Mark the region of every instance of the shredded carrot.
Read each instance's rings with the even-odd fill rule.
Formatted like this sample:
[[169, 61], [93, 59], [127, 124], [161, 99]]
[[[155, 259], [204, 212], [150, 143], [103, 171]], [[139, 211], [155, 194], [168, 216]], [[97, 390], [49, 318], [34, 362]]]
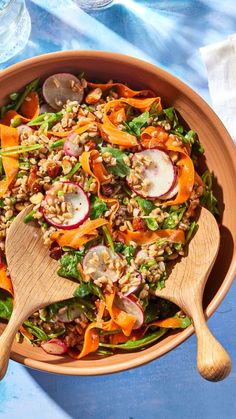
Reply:
[[67, 137], [68, 135], [74, 132], [75, 132], [78, 134], [82, 134], [82, 133], [87, 131], [91, 123], [94, 123], [94, 120], [91, 118], [87, 118], [83, 120], [78, 122], [71, 130], [67, 131], [47, 131], [47, 134], [52, 135], [56, 137], [63, 138]]
[[104, 301], [103, 300], [99, 300], [99, 304], [97, 316], [97, 320], [99, 323], [102, 319], [105, 311], [106, 306]]
[[136, 243], [141, 245], [146, 244], [150, 244], [161, 238], [165, 239], [168, 241], [176, 243], [184, 243], [185, 241], [185, 235], [183, 230], [177, 229], [176, 230], [172, 229], [165, 229], [161, 230], [162, 229], [155, 231], [148, 231], [144, 233], [142, 232], [144, 231], [135, 231], [127, 230], [124, 232], [119, 231], [118, 234], [118, 239], [124, 240], [125, 244], [129, 245], [132, 240]]
[[133, 328], [136, 321], [136, 317], [127, 313], [116, 307], [114, 305], [115, 290], [114, 288], [113, 292], [105, 294], [105, 299], [107, 307], [108, 310], [112, 320], [121, 328], [125, 336], [129, 336]]
[[163, 146], [168, 139], [169, 135], [162, 127], [158, 126], [154, 127], [155, 126], [149, 126], [143, 130], [141, 134], [141, 144], [144, 149], [149, 149], [157, 147]]
[[96, 150], [91, 150], [90, 154], [92, 173], [93, 171], [94, 177], [101, 183], [99, 184], [107, 183], [111, 180], [111, 176], [107, 171], [104, 166], [102, 162], [98, 162], [97, 159], [99, 156], [100, 155], [98, 151]]
[[30, 120], [36, 118], [39, 114], [39, 97], [37, 93], [38, 92], [33, 91], [31, 92], [30, 92], [24, 100], [20, 108], [20, 113], [26, 118]]
[[126, 336], [122, 333], [117, 333], [115, 334], [114, 334], [110, 336], [110, 340], [111, 344], [115, 345], [127, 342], [127, 341], [131, 338]]
[[116, 125], [121, 123], [126, 120], [126, 115], [125, 110], [126, 109], [122, 108], [118, 110], [113, 112], [109, 115], [109, 119], [112, 123], [112, 124]]
[[108, 224], [108, 221], [102, 218], [99, 218], [95, 220], [90, 220], [85, 222], [79, 227], [75, 229], [69, 230], [63, 230], [59, 229], [51, 234], [51, 239], [55, 241], [62, 247], [66, 247], [66, 246], [77, 249], [78, 248], [89, 241], [97, 237], [98, 233], [96, 229], [102, 226]]
[[114, 87], [116, 88], [118, 93], [120, 97], [127, 98], [131, 98], [135, 96], [139, 96], [139, 95], [147, 97], [147, 96], [152, 97], [154, 96], [154, 92], [150, 90], [144, 90], [136, 91], [131, 89], [125, 85], [121, 83], [111, 83], [101, 84], [88, 82], [87, 85], [91, 88], [100, 88], [103, 92]]
[[3, 264], [1, 264], [0, 269], [0, 288], [8, 292], [13, 296], [13, 288], [12, 283], [10, 278], [7, 274], [7, 269], [5, 265]]
[[0, 121], [0, 124], [8, 126], [10, 126], [13, 119], [19, 118], [20, 119], [22, 123], [26, 123], [30, 121], [31, 120], [19, 114], [14, 110], [10, 110], [6, 112], [4, 116]]
[[[17, 174], [19, 166], [19, 160], [17, 155], [15, 156], [3, 156], [2, 159], [3, 167], [6, 175], [6, 179], [0, 181], [0, 198], [4, 195]], [[17, 146], [19, 141], [19, 134], [16, 128], [9, 127], [1, 124], [0, 129], [1, 147], [4, 148], [8, 147]]]

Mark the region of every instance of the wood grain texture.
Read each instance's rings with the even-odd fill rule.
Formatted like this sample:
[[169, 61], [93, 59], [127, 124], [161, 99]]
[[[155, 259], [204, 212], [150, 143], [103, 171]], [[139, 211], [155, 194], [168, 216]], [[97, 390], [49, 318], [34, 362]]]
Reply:
[[49, 256], [48, 247], [43, 244], [41, 229], [35, 223], [25, 224], [23, 220], [27, 213], [31, 210], [32, 206], [29, 206], [20, 213], [13, 222], [8, 232], [6, 240], [6, 252], [7, 262], [14, 289], [14, 304], [13, 313], [7, 326], [0, 338], [0, 379], [4, 377], [7, 368], [11, 347], [16, 333], [23, 322], [28, 317], [36, 310], [52, 303], [72, 297], [74, 291], [78, 284], [67, 279], [57, 276], [58, 262]]
[[200, 374], [206, 379], [212, 381], [218, 381], [223, 379], [228, 375], [231, 370], [231, 361], [227, 353], [224, 349], [211, 333], [207, 326], [202, 307], [202, 297], [206, 282], [216, 258], [219, 249], [220, 237], [219, 229], [216, 221], [212, 214], [204, 208], [202, 208], [198, 223], [198, 229], [195, 235], [190, 242], [187, 255], [174, 265], [170, 273], [164, 289], [158, 290], [155, 294], [159, 296], [175, 303], [192, 319], [197, 337], [198, 348], [197, 359], [197, 363]]

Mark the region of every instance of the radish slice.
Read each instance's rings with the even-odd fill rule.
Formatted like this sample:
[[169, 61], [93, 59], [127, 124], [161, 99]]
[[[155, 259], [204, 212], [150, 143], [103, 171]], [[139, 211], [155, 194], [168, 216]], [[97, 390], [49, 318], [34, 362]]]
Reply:
[[84, 149], [80, 146], [79, 145], [77, 141], [76, 143], [76, 138], [77, 140], [78, 136], [76, 133], [72, 133], [70, 134], [69, 134], [65, 141], [64, 146], [64, 153], [69, 156], [75, 157], [79, 157], [81, 154], [83, 150]]
[[[47, 191], [45, 198], [41, 205], [41, 210], [47, 222], [51, 225], [58, 228], [68, 230], [77, 228], [80, 225], [89, 217], [90, 209], [90, 204], [89, 199], [87, 194], [79, 185], [74, 182], [67, 181], [65, 182], [55, 182], [52, 188]], [[60, 209], [62, 204], [59, 200], [59, 193], [64, 191], [64, 201], [71, 203], [72, 217], [67, 219], [62, 222], [57, 221], [58, 217], [50, 208], [57, 204], [59, 204]], [[52, 204], [48, 204], [48, 199], [52, 199]]]
[[[137, 194], [146, 198], [158, 198], [167, 193], [173, 188], [176, 180], [176, 173], [175, 168], [169, 156], [165, 151], [158, 149], [148, 149], [137, 153], [133, 156], [132, 163], [132, 169], [127, 179], [127, 181], [131, 189]], [[147, 162], [145, 165], [145, 157]]]
[[64, 323], [68, 323], [79, 317], [81, 313], [81, 311], [79, 307], [73, 306], [70, 311], [70, 320], [68, 317], [68, 309], [69, 308], [65, 307], [65, 310], [62, 310], [57, 313], [55, 317], [56, 320]]
[[83, 265], [84, 273], [89, 275], [93, 280], [97, 280], [99, 278], [104, 277], [110, 279], [114, 282], [118, 281], [118, 280], [122, 274], [123, 268], [122, 258], [118, 254], [114, 254], [110, 249], [103, 245], [99, 245], [90, 249], [84, 257], [83, 260]]
[[[131, 283], [135, 281], [135, 285], [131, 285], [130, 287], [125, 284], [124, 285], [121, 290], [124, 296], [128, 296], [136, 291], [142, 283], [143, 281], [142, 275], [136, 270], [137, 271], [132, 272], [129, 279], [130, 283]], [[127, 287], [127, 291], [123, 292], [122, 289]]]
[[54, 111], [54, 109], [46, 103], [43, 103], [40, 107], [40, 114], [47, 113], [53, 113]]
[[84, 90], [79, 79], [72, 74], [68, 73], [59, 73], [51, 76], [46, 79], [43, 85], [42, 91], [45, 100], [52, 108], [56, 110], [60, 110], [67, 101], [67, 100], [81, 102], [83, 98]]
[[20, 135], [26, 133], [27, 133], [28, 136], [32, 134], [33, 134], [33, 129], [30, 127], [24, 124], [22, 124], [18, 126], [17, 129]]
[[118, 308], [127, 313], [136, 317], [136, 321], [133, 329], [137, 329], [141, 327], [143, 325], [144, 321], [144, 314], [143, 310], [140, 305], [139, 305], [130, 298], [128, 297], [120, 297], [116, 295], [114, 299], [114, 306], [118, 307]]
[[169, 192], [165, 194], [160, 197], [159, 198], [159, 199], [164, 200], [168, 200], [172, 198], [177, 194], [179, 189], [178, 186], [178, 182], [177, 180], [174, 186]]
[[42, 349], [47, 353], [49, 354], [56, 355], [61, 355], [67, 352], [68, 351], [68, 347], [64, 342], [57, 338], [55, 338], [41, 344]]

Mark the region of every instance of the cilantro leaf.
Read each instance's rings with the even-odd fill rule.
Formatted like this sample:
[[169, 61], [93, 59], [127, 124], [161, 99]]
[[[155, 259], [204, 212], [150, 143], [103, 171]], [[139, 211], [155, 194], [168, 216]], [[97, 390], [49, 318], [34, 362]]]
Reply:
[[125, 126], [127, 131], [132, 135], [135, 135], [136, 137], [140, 137], [141, 133], [141, 128], [142, 128], [147, 125], [149, 118], [150, 117], [149, 112], [145, 112], [131, 120], [128, 124], [126, 123], [124, 123]]
[[102, 216], [104, 212], [108, 210], [108, 208], [105, 202], [101, 199], [97, 197], [94, 197], [96, 198], [92, 200], [91, 205], [90, 217], [92, 221], [93, 220], [96, 219]]

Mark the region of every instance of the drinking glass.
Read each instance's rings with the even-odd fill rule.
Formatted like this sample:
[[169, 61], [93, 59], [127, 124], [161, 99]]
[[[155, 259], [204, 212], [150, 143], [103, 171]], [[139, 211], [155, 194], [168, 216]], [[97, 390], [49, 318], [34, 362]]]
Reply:
[[110, 4], [114, 0], [74, 0], [78, 5], [81, 9], [88, 10], [97, 10], [102, 8]]
[[31, 29], [31, 22], [30, 17], [25, 5], [25, 0], [0, 0], [0, 62], [4, 62], [15, 55], [22, 50], [25, 46], [29, 38]]

